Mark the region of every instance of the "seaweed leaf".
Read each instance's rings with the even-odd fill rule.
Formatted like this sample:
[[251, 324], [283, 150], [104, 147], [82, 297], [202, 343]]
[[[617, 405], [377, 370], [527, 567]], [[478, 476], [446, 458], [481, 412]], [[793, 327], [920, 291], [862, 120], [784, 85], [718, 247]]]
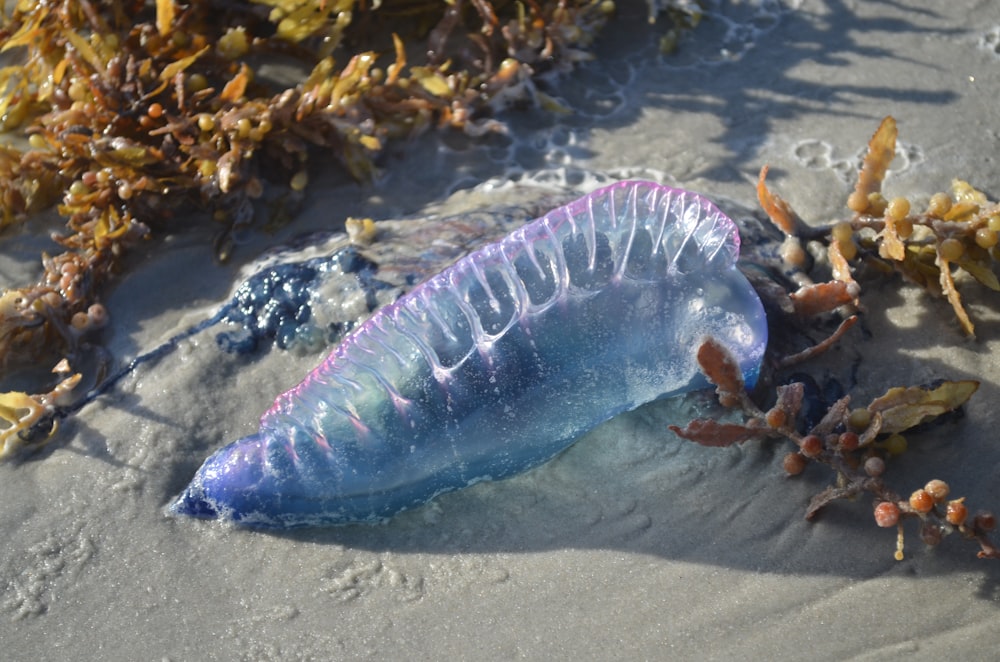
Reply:
[[43, 23], [49, 15], [49, 7], [41, 3], [28, 20], [23, 21], [15, 33], [0, 46], [0, 53], [5, 52], [10, 49], [20, 47], [29, 46], [38, 39], [46, 36], [41, 27]]
[[239, 72], [230, 80], [225, 85], [219, 97], [221, 101], [228, 102], [236, 102], [244, 96], [249, 80], [249, 69], [245, 64], [241, 64]]
[[835, 280], [842, 283], [846, 286], [844, 293], [850, 296], [855, 304], [856, 300], [861, 288], [854, 279], [847, 259], [843, 252], [841, 242], [837, 241], [832, 241], [828, 247], [828, 258], [830, 261], [832, 274]]
[[[206, 46], [190, 55], [179, 59], [163, 67], [158, 77], [159, 80], [164, 83], [171, 81], [176, 75], [184, 71], [189, 67], [210, 49], [210, 46]], [[169, 2], [169, 0], [160, 0], [165, 1]]]
[[979, 382], [974, 380], [961, 380], [959, 381], [944, 381], [932, 387], [919, 386], [893, 388], [871, 402], [866, 409], [873, 414], [878, 413], [881, 417], [881, 433], [901, 432], [946, 413], [954, 410], [966, 403], [979, 387]]
[[831, 311], [842, 305], [852, 303], [856, 298], [858, 291], [857, 285], [840, 281], [830, 281], [801, 287], [790, 295], [797, 314], [803, 317], [809, 317], [821, 313]]
[[680, 437], [708, 447], [725, 447], [744, 442], [762, 436], [762, 429], [738, 424], [722, 423], [709, 419], [694, 419], [683, 428], [675, 425], [669, 425], [668, 428]]
[[854, 212], [863, 213], [870, 208], [872, 195], [881, 193], [881, 187], [889, 165], [894, 158], [896, 141], [898, 132], [895, 120], [892, 116], [887, 116], [883, 120], [869, 142], [867, 151], [854, 193], [849, 197], [848, 205]]
[[85, 39], [72, 29], [67, 29], [62, 32], [66, 38], [73, 47], [95, 72], [99, 72], [105, 70], [105, 64], [91, 45]]
[[994, 291], [1000, 292], [1000, 283], [989, 262], [974, 260], [965, 255], [955, 262], [961, 268], [971, 275], [979, 282]]
[[156, 25], [159, 35], [164, 37], [170, 34], [172, 28], [175, 15], [175, 8], [173, 0], [156, 0]]
[[939, 269], [939, 280], [942, 291], [945, 295], [952, 307], [959, 322], [966, 334], [971, 337], [975, 337], [974, 326], [963, 306], [960, 294], [955, 286], [953, 278], [951, 273], [949, 261], [942, 256], [939, 248], [936, 259], [936, 263]]
[[765, 182], [769, 167], [765, 164], [760, 171], [757, 187], [757, 194], [759, 203], [774, 225], [787, 235], [791, 236], [797, 234], [799, 226], [795, 213], [787, 202], [780, 197], [772, 193], [767, 187]]
[[887, 209], [884, 219], [884, 226], [882, 230], [877, 236], [882, 240], [879, 244], [879, 255], [884, 258], [898, 261], [902, 261], [905, 257], [905, 246], [898, 233], [897, 226], [897, 221], [893, 215], [891, 215]]
[[710, 381], [717, 386], [723, 392], [734, 392], [741, 391], [744, 386], [744, 382], [740, 366], [731, 352], [716, 339], [709, 337], [704, 340], [698, 350], [697, 359], [702, 369]]

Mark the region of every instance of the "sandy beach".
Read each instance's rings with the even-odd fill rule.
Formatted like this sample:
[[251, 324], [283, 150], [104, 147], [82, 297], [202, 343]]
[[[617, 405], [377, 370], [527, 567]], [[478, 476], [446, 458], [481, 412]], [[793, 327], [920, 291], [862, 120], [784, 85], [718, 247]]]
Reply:
[[[221, 352], [211, 330], [183, 342], [175, 352], [140, 370], [64, 424], [50, 448], [26, 461], [1, 465], [0, 639], [6, 660], [355, 660], [528, 659], [771, 660], [994, 659], [999, 642], [1000, 564], [975, 559], [975, 546], [954, 538], [927, 549], [910, 527], [905, 561], [894, 561], [895, 530], [875, 527], [868, 498], [834, 504], [812, 523], [802, 519], [809, 498], [827, 485], [831, 474], [815, 466], [792, 480], [780, 468], [784, 445], [755, 443], [718, 450], [677, 440], [666, 425], [685, 423], [707, 405], [699, 396], [650, 404], [599, 426], [556, 459], [524, 475], [447, 494], [384, 525], [268, 532], [166, 516], [165, 509], [212, 451], [257, 429], [257, 420], [278, 394], [298, 383], [326, 354], [271, 350], [247, 357]], [[544, 185], [581, 191], [620, 178], [650, 179], [700, 192], [736, 215], [753, 213], [758, 169], [770, 163], [769, 185], [814, 224], [843, 217], [865, 146], [884, 115], [898, 119], [901, 140], [884, 191], [923, 202], [961, 177], [996, 199], [1000, 194], [1000, 5], [984, 0], [889, 2], [756, 1], [711, 3], [702, 25], [682, 40], [677, 55], [661, 55], [645, 2], [625, 2], [594, 48], [596, 59], [544, 87], [573, 113], [513, 110], [502, 116], [510, 132], [481, 139], [435, 134], [389, 148], [378, 181], [360, 186], [335, 169], [317, 169], [298, 219], [276, 234], [253, 233], [242, 239], [229, 265], [214, 262], [210, 234], [195, 230], [151, 245], [105, 300], [113, 316], [104, 345], [123, 362], [211, 315], [229, 296], [243, 265], [305, 232], [339, 230], [347, 217], [416, 220], [530, 201], [525, 189]], [[893, 386], [972, 378], [982, 383], [962, 416], [911, 438], [909, 451], [893, 462], [891, 483], [903, 494], [939, 477], [976, 507], [1000, 509], [1000, 360], [1000, 313], [996, 294], [968, 280], [959, 284], [977, 325], [977, 339], [965, 338], [946, 301], [895, 280], [864, 283], [862, 323], [828, 355], [808, 366], [810, 374], [841, 384], [863, 403]], [[41, 226], [4, 244], [0, 280], [15, 286], [34, 280], [48, 229]]]

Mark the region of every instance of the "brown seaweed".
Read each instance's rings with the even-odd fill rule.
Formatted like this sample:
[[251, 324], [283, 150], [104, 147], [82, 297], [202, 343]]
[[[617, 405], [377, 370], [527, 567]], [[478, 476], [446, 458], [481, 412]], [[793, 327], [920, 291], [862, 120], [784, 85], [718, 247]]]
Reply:
[[1000, 559], [1000, 550], [989, 537], [996, 524], [995, 516], [987, 510], [970, 517], [964, 497], [949, 499], [950, 487], [942, 480], [932, 479], [905, 498], [891, 488], [885, 478], [887, 457], [905, 452], [906, 442], [901, 433], [960, 408], [978, 390], [979, 382], [971, 380], [944, 381], [928, 386], [894, 387], [864, 407], [851, 409], [848, 395], [834, 403], [819, 422], [804, 430], [798, 429], [804, 389], [799, 381], [778, 387], [775, 403], [765, 412], [746, 395], [737, 360], [720, 343], [708, 338], [697, 353], [700, 366], [707, 378], [717, 386], [719, 403], [741, 411], [745, 421], [724, 423], [709, 419], [694, 419], [684, 427], [668, 426], [677, 436], [710, 447], [726, 446], [755, 439], [773, 438], [789, 440], [795, 449], [783, 458], [783, 468], [790, 477], [800, 475], [811, 461], [828, 466], [836, 475], [835, 483], [812, 498], [804, 517], [813, 520], [822, 509], [837, 499], [853, 499], [865, 493], [872, 495], [874, 516], [877, 526], [897, 529], [895, 559], [903, 560], [903, 521], [917, 520], [921, 540], [931, 546], [939, 544], [947, 535], [955, 534], [978, 544], [978, 558]]

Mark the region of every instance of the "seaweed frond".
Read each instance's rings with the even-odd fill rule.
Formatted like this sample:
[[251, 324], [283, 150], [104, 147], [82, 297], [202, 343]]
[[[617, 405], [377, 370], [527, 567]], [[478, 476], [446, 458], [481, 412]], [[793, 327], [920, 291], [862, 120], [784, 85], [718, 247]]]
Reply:
[[[49, 393], [31, 395], [16, 391], [0, 393], [0, 461], [18, 457], [24, 453], [36, 450], [49, 441], [58, 429], [58, 414], [57, 409], [61, 401], [75, 388], [82, 378], [81, 374], [77, 373], [61, 379]], [[52, 372], [64, 374], [69, 371], [68, 363], [62, 360]]]
[[758, 195], [762, 207], [777, 227], [787, 234], [826, 238], [828, 254], [837, 281], [853, 282], [851, 271], [865, 266], [883, 272], [898, 272], [930, 293], [947, 299], [962, 330], [970, 337], [975, 335], [975, 326], [963, 303], [955, 275], [963, 274], [991, 290], [1000, 292], [996, 268], [1000, 260], [1000, 203], [993, 201], [966, 181], [953, 179], [949, 192], [934, 193], [922, 211], [906, 197], [885, 198], [882, 184], [895, 153], [897, 127], [893, 117], [886, 117], [870, 141], [855, 189], [848, 198], [847, 205], [853, 214], [850, 219], [806, 230], [789, 204], [769, 191], [765, 182], [767, 167], [762, 168], [758, 185]]
[[[929, 386], [894, 387], [864, 407], [852, 408], [850, 395], [836, 401], [819, 421], [811, 425], [803, 423], [804, 386], [800, 381], [777, 387], [776, 402], [765, 412], [742, 392], [742, 379], [732, 379], [732, 370], [739, 371], [739, 363], [726, 348], [712, 338], [704, 340], [698, 353], [699, 366], [709, 380], [719, 385], [719, 404], [743, 412], [743, 423], [721, 423], [708, 419], [695, 419], [684, 427], [668, 426], [677, 436], [707, 446], [726, 446], [760, 438], [787, 439], [796, 448], [785, 456], [781, 464], [789, 476], [801, 475], [811, 461], [828, 466], [835, 474], [835, 482], [811, 499], [804, 517], [811, 519], [834, 500], [853, 499], [864, 493], [872, 495], [874, 518], [878, 527], [897, 528], [895, 559], [903, 560], [903, 521], [917, 520], [921, 541], [935, 546], [951, 533], [979, 544], [978, 557], [1000, 559], [1000, 551], [988, 536], [996, 525], [995, 515], [984, 510], [971, 517], [964, 497], [951, 498], [949, 484], [934, 478], [905, 498], [888, 486], [885, 475], [889, 458], [905, 451], [907, 443], [901, 433], [962, 407], [978, 389], [980, 383], [973, 380], [941, 381]], [[732, 389], [739, 389], [738, 397]]]
[[[989, 539], [997, 520], [989, 510], [971, 514], [964, 498], [951, 498], [948, 483], [934, 478], [905, 498], [890, 488], [884, 477], [889, 458], [904, 452], [909, 444], [903, 433], [962, 407], [980, 387], [976, 380], [943, 380], [927, 385], [891, 388], [862, 408], [852, 408], [850, 395], [833, 403], [817, 423], [802, 414], [805, 385], [799, 381], [777, 387], [774, 404], [765, 411], [743, 390], [736, 360], [717, 342], [708, 338], [697, 354], [703, 374], [717, 386], [719, 404], [742, 412], [743, 423], [696, 420], [683, 427], [669, 426], [678, 436], [708, 446], [724, 446], [762, 438], [788, 439], [796, 448], [782, 459], [787, 475], [800, 475], [811, 462], [827, 465], [836, 475], [835, 483], [812, 498], [805, 515], [810, 520], [833, 501], [871, 494], [876, 525], [897, 529], [895, 558], [903, 559], [903, 521], [917, 520], [921, 541], [935, 546], [951, 533], [976, 542], [980, 558], [1000, 559], [1000, 549]], [[807, 274], [800, 274], [799, 289], [789, 294], [780, 287], [757, 287], [776, 313], [769, 321], [772, 330], [783, 328], [780, 317], [804, 319], [841, 309], [848, 314], [861, 309], [861, 287], [854, 276], [862, 268], [883, 275], [898, 272], [934, 294], [946, 296], [963, 331], [972, 337], [975, 328], [962, 302], [954, 275], [962, 273], [993, 291], [1000, 291], [996, 270], [1000, 257], [1000, 205], [963, 180], [953, 180], [950, 193], [934, 193], [923, 212], [916, 212], [906, 197], [885, 198], [882, 189], [896, 147], [897, 129], [894, 118], [886, 117], [870, 140], [855, 188], [846, 201], [852, 218], [814, 228], [803, 221], [788, 202], [771, 191], [766, 184], [767, 166], [762, 167], [757, 184], [758, 201], [768, 218], [786, 237], [785, 244], [799, 251], [806, 240], [824, 254], [831, 281], [814, 283]], [[855, 323], [857, 315], [846, 316], [832, 336], [796, 354], [768, 358], [764, 368], [777, 371], [826, 351]]]

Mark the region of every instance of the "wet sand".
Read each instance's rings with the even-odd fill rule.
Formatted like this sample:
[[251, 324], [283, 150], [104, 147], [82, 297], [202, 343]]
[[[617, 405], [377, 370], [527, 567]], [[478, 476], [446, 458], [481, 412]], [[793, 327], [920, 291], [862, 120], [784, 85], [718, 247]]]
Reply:
[[[991, 659], [997, 647], [999, 564], [974, 559], [974, 547], [954, 539], [926, 550], [910, 526], [906, 560], [894, 562], [895, 532], [874, 527], [867, 500], [833, 505], [813, 524], [802, 518], [808, 498], [826, 486], [830, 475], [815, 467], [791, 481], [780, 471], [784, 447], [756, 444], [720, 450], [680, 442], [665, 427], [689, 419], [704, 405], [698, 398], [655, 403], [600, 426], [555, 460], [522, 476], [449, 494], [380, 526], [356, 526], [276, 534], [166, 517], [163, 510], [213, 449], [256, 430], [256, 420], [277, 394], [297, 383], [322, 357], [274, 350], [252, 358], [224, 354], [208, 332], [183, 343], [176, 352], [139, 372], [66, 424], [51, 448], [33, 461], [1, 466], [0, 636], [6, 660], [588, 659]], [[576, 111], [568, 116], [509, 112], [510, 134], [478, 141], [432, 135], [390, 150], [379, 182], [361, 187], [334, 173], [320, 173], [296, 223], [276, 236], [253, 235], [225, 268], [213, 263], [208, 235], [179, 235], [156, 247], [107, 299], [114, 318], [107, 345], [115, 357], [132, 357], [210, 314], [229, 294], [241, 263], [301, 232], [339, 227], [347, 216], [394, 218], [453, 212], [495, 203], [487, 188], [450, 197], [455, 190], [519, 179], [585, 186], [594, 175], [659, 179], [750, 210], [759, 166], [771, 164], [770, 185], [814, 223], [846, 216], [845, 202], [866, 142], [885, 114], [899, 120], [900, 146], [884, 190], [921, 203], [957, 177], [999, 197], [1000, 6], [987, 2], [838, 3], [726, 3], [670, 57], [659, 56], [643, 3], [626, 3], [596, 49], [598, 59], [545, 89]], [[894, 282], [863, 283], [866, 311], [859, 329], [810, 371], [849, 388], [863, 402], [896, 385], [972, 377], [983, 382], [962, 418], [911, 438], [911, 450], [891, 466], [892, 484], [903, 494], [939, 477], [976, 507], [1000, 508], [998, 428], [1000, 321], [994, 292], [963, 282], [978, 340], [965, 340], [946, 303]], [[5, 258], [35, 268], [29, 250]]]

